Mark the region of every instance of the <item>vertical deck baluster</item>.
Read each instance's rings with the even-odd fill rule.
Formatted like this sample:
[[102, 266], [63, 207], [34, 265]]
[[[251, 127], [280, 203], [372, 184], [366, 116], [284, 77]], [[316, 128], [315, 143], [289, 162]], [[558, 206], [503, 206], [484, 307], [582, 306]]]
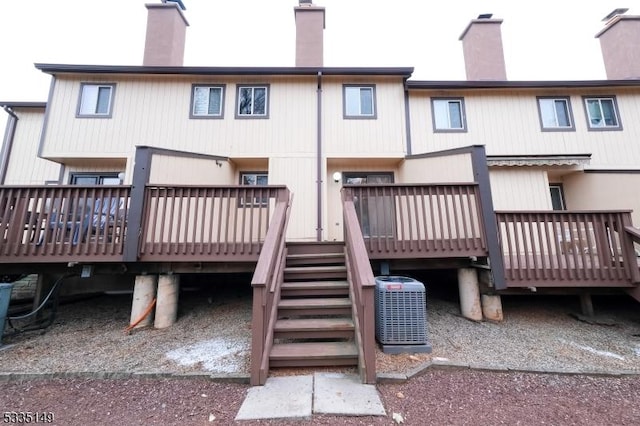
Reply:
[[416, 235], [415, 237], [417, 245], [417, 251], [421, 253], [423, 249], [422, 246], [423, 244], [422, 237], [424, 233], [424, 229], [425, 223], [422, 223], [421, 227], [420, 214], [420, 209], [418, 201], [418, 187], [413, 186], [412, 190], [412, 194], [414, 209], [414, 218], [416, 225]]

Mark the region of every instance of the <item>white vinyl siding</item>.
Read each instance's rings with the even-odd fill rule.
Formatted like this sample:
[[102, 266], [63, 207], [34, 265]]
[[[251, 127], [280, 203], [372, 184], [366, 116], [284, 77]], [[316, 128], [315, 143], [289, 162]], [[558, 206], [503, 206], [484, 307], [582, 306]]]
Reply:
[[93, 84], [83, 83], [81, 86], [81, 93], [78, 111], [78, 116], [85, 117], [90, 117], [97, 116], [108, 117], [111, 115], [112, 101], [114, 89], [114, 84]]
[[[611, 87], [602, 89], [588, 88], [561, 88], [555, 94], [553, 89], [465, 90], [452, 90], [448, 91], [419, 89], [410, 91], [410, 114], [412, 153], [416, 154], [469, 146], [474, 144], [485, 145], [487, 155], [552, 155], [591, 154], [589, 168], [600, 169], [637, 169], [640, 162], [640, 126], [635, 124], [640, 122], [640, 101], [637, 88], [616, 88], [615, 103], [620, 125], [627, 124], [622, 132], [620, 128], [592, 129], [588, 127], [586, 112], [582, 95], [589, 93], [589, 98], [611, 98]], [[434, 96], [456, 96], [464, 96], [467, 119], [474, 124], [464, 132], [433, 132], [429, 99]], [[542, 131], [536, 98], [539, 94], [545, 97], [568, 97], [573, 105], [575, 131]]]

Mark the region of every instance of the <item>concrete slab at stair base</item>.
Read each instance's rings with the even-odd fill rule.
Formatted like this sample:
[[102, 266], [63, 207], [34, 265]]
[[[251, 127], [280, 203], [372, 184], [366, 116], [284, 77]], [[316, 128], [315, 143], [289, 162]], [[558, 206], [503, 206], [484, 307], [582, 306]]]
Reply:
[[272, 377], [267, 380], [264, 386], [255, 386], [249, 389], [246, 397], [234, 420], [274, 419], [283, 418], [311, 418], [312, 408], [313, 376], [293, 376], [291, 377]]
[[337, 373], [315, 373], [314, 377], [313, 412], [319, 414], [328, 414], [358, 416], [368, 416], [372, 415], [381, 416], [385, 416], [386, 414], [375, 385], [370, 385], [362, 384], [359, 377]]

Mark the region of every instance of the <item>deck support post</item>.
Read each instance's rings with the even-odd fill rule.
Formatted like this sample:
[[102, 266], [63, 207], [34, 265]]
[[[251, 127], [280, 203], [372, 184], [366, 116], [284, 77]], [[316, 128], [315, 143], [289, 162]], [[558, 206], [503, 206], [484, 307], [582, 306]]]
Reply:
[[[130, 323], [131, 325], [140, 318], [156, 296], [158, 276], [154, 275], [139, 275], [135, 277]], [[134, 328], [137, 328], [149, 326], [153, 324], [153, 316], [150, 312], [144, 319], [137, 324]]]
[[159, 276], [158, 283], [157, 298], [154, 328], [166, 328], [174, 324], [177, 320], [179, 285], [179, 276], [171, 274], [164, 274]]
[[501, 301], [501, 296], [495, 295], [484, 294], [481, 296], [482, 312], [486, 320], [500, 322], [504, 319]]
[[593, 317], [595, 314], [592, 301], [591, 294], [587, 293], [580, 293], [579, 297], [580, 299], [581, 311], [582, 315], [589, 317]]
[[464, 317], [476, 321], [480, 321], [483, 319], [480, 299], [480, 293], [477, 272], [475, 268], [460, 268], [458, 271], [458, 281], [459, 293], [461, 312]]

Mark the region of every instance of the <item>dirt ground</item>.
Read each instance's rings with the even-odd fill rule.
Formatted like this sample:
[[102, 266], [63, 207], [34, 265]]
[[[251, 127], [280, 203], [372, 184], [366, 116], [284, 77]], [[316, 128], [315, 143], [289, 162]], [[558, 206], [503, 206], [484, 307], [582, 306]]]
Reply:
[[[348, 417], [318, 416], [305, 420], [269, 420], [236, 422], [248, 425], [292, 425], [311, 424], [334, 425], [394, 425], [393, 414], [402, 416], [405, 425], [589, 425], [640, 425], [640, 376], [616, 377], [532, 374], [512, 372], [489, 372], [455, 369], [433, 369], [403, 384], [383, 384], [378, 387], [387, 415], [383, 417]], [[163, 380], [73, 380], [41, 380], [0, 383], [0, 405], [5, 413], [15, 412], [52, 413], [56, 425], [208, 425], [235, 425], [234, 418], [244, 398], [248, 384], [222, 383], [204, 379]]]

